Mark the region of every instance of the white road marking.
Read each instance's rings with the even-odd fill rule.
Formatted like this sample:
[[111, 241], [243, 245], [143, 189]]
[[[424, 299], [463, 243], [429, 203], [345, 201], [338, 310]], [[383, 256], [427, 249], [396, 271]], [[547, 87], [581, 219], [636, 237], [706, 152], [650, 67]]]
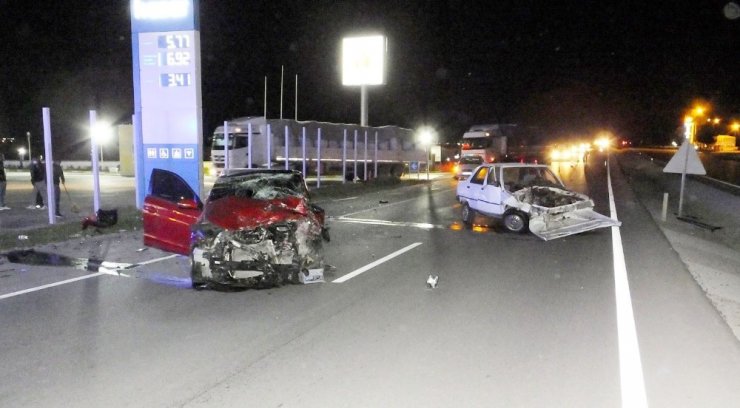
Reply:
[[410, 227], [430, 230], [435, 228], [442, 229], [446, 229], [448, 228], [442, 225], [437, 225], [426, 223], [404, 222], [396, 222], [383, 220], [371, 219], [361, 219], [355, 218], [339, 217], [332, 220], [338, 222], [365, 224], [372, 225], [393, 226]]
[[97, 277], [106, 274], [106, 272], [98, 272], [92, 274], [53, 283], [19, 291], [2, 295], [0, 295], [0, 300], [33, 292], [53, 287], [86, 279]]
[[130, 278], [131, 276], [120, 271], [126, 269], [132, 269], [141, 266], [151, 264], [180, 256], [181, 255], [174, 254], [163, 257], [130, 265], [123, 267], [108, 267], [115, 264], [106, 262], [102, 262], [98, 268], [98, 272], [92, 274], [66, 280], [40, 286], [2, 295], [0, 295], [0, 300], [25, 294], [53, 287], [75, 282], [86, 279], [97, 277], [103, 275], [110, 275]]
[[342, 283], [365, 272], [402, 254], [422, 244], [421, 242], [417, 242], [406, 247], [392, 253], [367, 265], [345, 275], [331, 282], [334, 283]]
[[138, 263], [132, 265], [131, 268], [135, 268], [141, 266], [155, 263], [174, 258], [179, 256], [181, 255], [175, 254], [171, 255], [169, 255], [164, 257], [158, 258], [151, 260]]
[[[622, 407], [639, 408], [648, 407], [643, 373], [632, 304], [621, 236], [619, 227], [611, 227], [612, 236], [615, 286], [618, 333]], [[607, 168], [608, 187], [611, 218], [617, 220], [617, 215], [611, 181], [609, 165]]]
[[353, 200], [359, 198], [358, 196], [353, 196], [355, 197], [349, 197], [340, 199], [336, 199], [332, 201], [344, 201]]

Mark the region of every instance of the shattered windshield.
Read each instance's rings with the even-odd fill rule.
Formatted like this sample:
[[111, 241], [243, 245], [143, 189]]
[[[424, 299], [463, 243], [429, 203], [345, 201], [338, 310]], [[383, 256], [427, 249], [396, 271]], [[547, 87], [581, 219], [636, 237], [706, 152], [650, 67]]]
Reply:
[[262, 200], [266, 200], [291, 196], [305, 196], [304, 184], [300, 175], [292, 173], [255, 173], [251, 174], [246, 174], [222, 177], [215, 183], [209, 195], [209, 200], [212, 201], [228, 196], [232, 196]]
[[[248, 146], [248, 135], [243, 133], [229, 133], [229, 148], [231, 149], [244, 148]], [[212, 149], [215, 150], [224, 150], [224, 137], [223, 133], [215, 133], [213, 138]]]
[[503, 178], [506, 189], [512, 192], [517, 191], [523, 188], [537, 186], [548, 187], [565, 188], [556, 176], [552, 172], [548, 167], [508, 167], [503, 169]]

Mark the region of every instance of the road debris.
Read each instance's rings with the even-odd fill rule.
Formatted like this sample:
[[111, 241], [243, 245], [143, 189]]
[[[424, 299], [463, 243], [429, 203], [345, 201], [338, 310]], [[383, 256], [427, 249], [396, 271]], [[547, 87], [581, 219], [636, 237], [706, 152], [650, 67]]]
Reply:
[[428, 278], [426, 283], [429, 288], [434, 289], [436, 288], [438, 284], [439, 276], [434, 276], [430, 274]]

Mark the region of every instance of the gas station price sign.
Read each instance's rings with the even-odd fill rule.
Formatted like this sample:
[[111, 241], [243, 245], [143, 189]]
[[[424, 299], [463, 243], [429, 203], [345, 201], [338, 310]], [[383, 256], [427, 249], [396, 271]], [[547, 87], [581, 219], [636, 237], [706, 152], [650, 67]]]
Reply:
[[137, 121], [135, 135], [135, 155], [142, 159], [137, 165], [137, 205], [141, 205], [140, 191], [146, 191], [152, 170], [156, 168], [172, 171], [180, 176], [197, 192], [202, 192], [203, 181], [202, 164], [202, 126], [199, 19], [198, 0], [131, 0], [133, 66], [134, 70], [134, 105]]
[[144, 110], [142, 127], [145, 143], [178, 143], [197, 144], [199, 136], [194, 131], [196, 126], [191, 126], [194, 118], [193, 113], [201, 107], [197, 105], [200, 98], [196, 81], [198, 68], [196, 52], [199, 48], [199, 39], [195, 31], [174, 31], [168, 32], [139, 33], [139, 56], [141, 99]]

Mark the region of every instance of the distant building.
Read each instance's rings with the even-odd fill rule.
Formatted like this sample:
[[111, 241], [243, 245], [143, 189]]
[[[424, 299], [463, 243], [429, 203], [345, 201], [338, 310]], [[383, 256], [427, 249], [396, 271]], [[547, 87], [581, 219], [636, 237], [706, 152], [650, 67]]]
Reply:
[[713, 150], [721, 152], [728, 151], [735, 151], [738, 149], [736, 145], [736, 137], [727, 135], [718, 135], [714, 137]]

